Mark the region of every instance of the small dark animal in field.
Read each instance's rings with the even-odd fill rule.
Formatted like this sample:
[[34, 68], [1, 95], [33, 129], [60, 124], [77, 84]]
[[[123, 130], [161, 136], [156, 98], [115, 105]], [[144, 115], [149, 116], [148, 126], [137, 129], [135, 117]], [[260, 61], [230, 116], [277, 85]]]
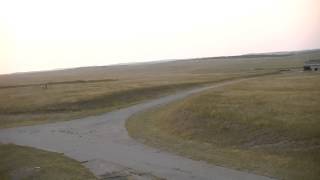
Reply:
[[45, 84], [41, 84], [41, 88], [44, 89], [48, 89], [48, 84], [47, 83]]

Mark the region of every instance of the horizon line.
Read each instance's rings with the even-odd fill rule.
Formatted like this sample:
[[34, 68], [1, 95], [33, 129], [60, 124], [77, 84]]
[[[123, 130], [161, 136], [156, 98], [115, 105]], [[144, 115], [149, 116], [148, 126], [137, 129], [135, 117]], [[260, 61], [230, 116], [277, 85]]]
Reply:
[[208, 59], [215, 58], [213, 59], [227, 58], [231, 58], [245, 56], [249, 56], [262, 55], [264, 54], [269, 55], [273, 55], [278, 56], [276, 55], [281, 55], [280, 53], [284, 53], [282, 55], [292, 55], [289, 53], [294, 53], [308, 51], [320, 51], [320, 48], [313, 48], [311, 49], [301, 49], [297, 50], [279, 51], [265, 52], [249, 53], [233, 55], [210, 56], [198, 57], [185, 58], [167, 59], [162, 59], [146, 61], [136, 61], [124, 63], [118, 63], [102, 65], [82, 66], [69, 67], [63, 68], [46, 69], [40, 70], [24, 71], [20, 71], [9, 73], [0, 73], [0, 76], [12, 75], [16, 74], [37, 73], [55, 71], [61, 71], [75, 69], [83, 68], [98, 67], [105, 67], [130, 65], [141, 64], [155, 63], [158, 62], [158, 63], [165, 62], [176, 61], [191, 60]]

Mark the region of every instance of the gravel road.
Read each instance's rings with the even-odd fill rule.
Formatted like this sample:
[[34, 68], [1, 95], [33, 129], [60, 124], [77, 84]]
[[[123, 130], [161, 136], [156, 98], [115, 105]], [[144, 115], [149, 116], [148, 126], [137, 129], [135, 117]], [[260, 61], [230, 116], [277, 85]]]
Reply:
[[128, 177], [135, 179], [156, 179], [156, 177], [160, 177], [164, 179], [181, 180], [195, 179], [202, 180], [270, 180], [271, 178], [261, 176], [217, 166], [211, 165], [201, 161], [195, 161], [190, 159], [165, 152], [146, 146], [129, 137], [125, 125], [125, 121], [134, 114], [148, 109], [163, 105], [212, 88], [222, 88], [227, 85], [235, 83], [239, 83], [246, 80], [246, 79], [225, 82], [206, 87], [201, 87], [190, 90], [183, 91], [172, 95], [145, 102], [101, 115], [84, 118], [65, 122], [6, 129], [0, 130], [0, 143], [12, 143], [20, 145], [29, 146], [51, 151], [62, 153], [81, 162], [87, 167], [98, 177], [105, 179], [112, 179]]

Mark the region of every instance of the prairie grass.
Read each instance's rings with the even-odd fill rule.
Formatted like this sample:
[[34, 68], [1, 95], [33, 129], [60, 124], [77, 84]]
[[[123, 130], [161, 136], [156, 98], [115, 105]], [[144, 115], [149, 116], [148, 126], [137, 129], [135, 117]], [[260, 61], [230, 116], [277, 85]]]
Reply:
[[[209, 59], [211, 58], [180, 61], [161, 62], [157, 63], [96, 67], [78, 68], [76, 69], [53, 71], [16, 74], [0, 76], [0, 128], [4, 128], [69, 120], [103, 113], [161, 96], [180, 90], [190, 88], [196, 86], [238, 78], [277, 72], [281, 69], [286, 68], [302, 67], [304, 61], [309, 56], [303, 55], [293, 55], [295, 56], [273, 57], [244, 58], [238, 57], [237, 58]], [[42, 88], [42, 84], [47, 84], [47, 89]]]
[[256, 79], [214, 90], [210, 90], [206, 92], [169, 105], [164, 107], [136, 115], [127, 122], [127, 127], [130, 135], [147, 144], [195, 159], [204, 160], [214, 164], [287, 180], [297, 180], [302, 179], [315, 180], [320, 177], [320, 86], [320, 73], [313, 73], [294, 72], [275, 76], [260, 77]]
[[50, 85], [47, 90], [37, 86], [0, 89], [0, 119], [0, 128], [5, 128], [43, 123], [47, 123], [66, 120], [74, 119], [92, 115], [95, 115], [131, 105], [139, 102], [158, 97], [183, 89], [190, 88], [194, 86], [204, 84], [235, 78], [231, 76], [227, 76], [222, 78], [215, 78], [212, 80], [204, 80], [192, 81], [192, 80], [175, 84], [164, 84], [158, 83], [161, 85], [154, 84], [150, 85], [130, 84], [110, 84], [114, 82], [104, 83], [106, 82], [91, 84], [68, 84]]
[[[309, 58], [320, 57], [320, 50], [310, 53], [299, 53], [287, 56], [234, 57], [194, 59], [182, 61], [159, 62], [155, 63], [80, 68], [43, 72], [22, 73], [6, 75], [0, 75], [0, 129], [12, 127], [69, 120], [102, 113], [174, 92], [180, 90], [210, 83], [214, 83], [237, 78], [257, 76], [277, 72], [283, 69], [299, 69], [303, 66], [303, 62]], [[130, 132], [138, 137], [144, 138], [149, 134], [151, 143], [162, 146], [167, 145], [172, 149], [185, 155], [190, 155], [194, 158], [205, 159], [219, 164], [232, 166], [238, 168], [252, 170], [264, 170], [260, 162], [257, 166], [252, 166], [253, 160], [261, 161], [261, 158], [272, 159], [280, 163], [274, 167], [283, 166], [288, 159], [285, 155], [283, 161], [278, 161], [280, 154], [271, 154], [267, 156], [265, 152], [252, 151], [251, 149], [245, 150], [232, 149], [227, 146], [223, 148], [209, 142], [204, 143], [200, 141], [201, 135], [194, 135], [200, 138], [193, 140], [191, 136], [177, 136], [174, 131], [169, 133], [160, 129], [151, 121], [142, 121], [138, 123], [130, 123]], [[66, 158], [60, 154], [48, 152], [31, 148], [12, 145], [0, 145], [0, 179], [5, 179], [22, 176], [27, 179], [95, 179], [83, 166], [77, 162]], [[300, 156], [300, 151], [294, 156], [287, 156], [295, 160], [299, 158], [303, 159], [299, 165], [304, 172], [298, 171], [294, 173], [303, 173], [314, 172], [313, 168], [306, 170], [311, 161], [307, 159], [319, 156]], [[238, 159], [253, 159], [244, 166]], [[172, 104], [172, 109], [167, 111], [169, 117], [176, 110]], [[42, 84], [48, 84], [47, 90], [42, 88]], [[265, 168], [269, 167], [271, 163], [266, 163]], [[134, 131], [144, 129], [139, 133]], [[313, 160], [317, 166], [318, 160]], [[156, 117], [163, 117], [155, 113]], [[185, 146], [184, 152], [180, 149]], [[270, 175], [270, 170], [265, 172]], [[279, 171], [283, 175], [281, 167]]]

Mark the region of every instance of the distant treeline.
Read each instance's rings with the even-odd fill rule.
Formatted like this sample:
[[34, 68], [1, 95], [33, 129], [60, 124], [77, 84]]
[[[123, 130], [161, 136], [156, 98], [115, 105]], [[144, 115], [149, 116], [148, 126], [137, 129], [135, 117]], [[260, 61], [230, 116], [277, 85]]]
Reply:
[[0, 89], [12, 88], [25, 87], [37, 86], [48, 85], [48, 86], [51, 85], [68, 84], [73, 84], [90, 83], [105, 82], [112, 81], [116, 81], [116, 79], [102, 79], [100, 80], [82, 80], [66, 81], [49, 82], [40, 83], [30, 84], [13, 85], [11, 86], [0, 86]]

